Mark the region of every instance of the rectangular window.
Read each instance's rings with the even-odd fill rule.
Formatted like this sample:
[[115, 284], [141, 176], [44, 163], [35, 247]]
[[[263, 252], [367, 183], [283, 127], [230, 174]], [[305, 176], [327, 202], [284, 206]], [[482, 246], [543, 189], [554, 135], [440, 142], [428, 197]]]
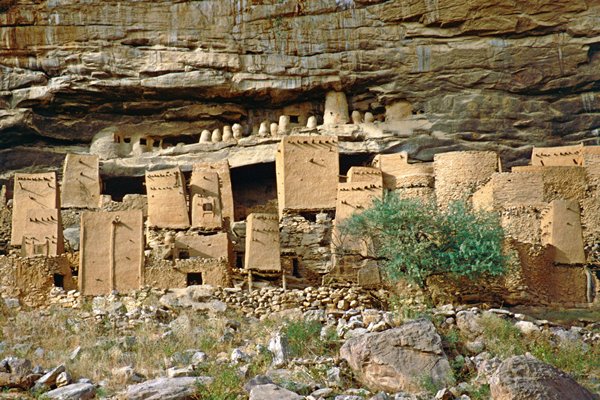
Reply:
[[53, 278], [54, 286], [57, 287], [64, 288], [64, 276], [60, 274], [53, 274]]
[[201, 285], [203, 284], [202, 275], [201, 273], [187, 273], [187, 275], [186, 282], [187, 286], [196, 285]]

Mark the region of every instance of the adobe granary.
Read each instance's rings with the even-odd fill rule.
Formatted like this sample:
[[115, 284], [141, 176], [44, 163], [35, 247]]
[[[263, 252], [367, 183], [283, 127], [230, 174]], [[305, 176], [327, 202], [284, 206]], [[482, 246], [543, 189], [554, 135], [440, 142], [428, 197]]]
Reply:
[[35, 255], [52, 256], [61, 255], [64, 251], [64, 243], [60, 209], [29, 209], [27, 212], [27, 217], [22, 239], [21, 252], [22, 257], [34, 256]]
[[244, 267], [248, 274], [248, 281], [249, 289], [252, 290], [252, 273], [281, 273], [285, 288], [285, 273], [282, 273], [280, 246], [279, 221], [277, 214], [252, 213], [247, 217], [246, 224], [246, 235], [245, 258]]
[[472, 194], [481, 186], [487, 182], [493, 173], [501, 171], [500, 160], [498, 156], [495, 152], [485, 151], [462, 151], [458, 152], [441, 153], [435, 155], [433, 164], [435, 176], [435, 197], [439, 207], [447, 207], [452, 201], [465, 200], [470, 201]]
[[186, 185], [185, 178], [178, 168], [171, 168], [158, 171], [147, 171], [145, 177], [147, 193], [148, 193], [148, 220], [149, 226], [163, 228], [184, 229], [190, 227], [190, 221], [186, 199]]
[[374, 157], [372, 165], [380, 170], [383, 176], [383, 185], [386, 190], [394, 191], [402, 197], [409, 198], [418, 198], [424, 201], [429, 201], [433, 200], [435, 196], [434, 189], [435, 175], [434, 177], [433, 163], [409, 163], [409, 159], [407, 151], [391, 154], [379, 154]]
[[384, 192], [383, 183], [381, 171], [375, 168], [363, 167], [351, 167], [348, 173], [348, 182], [338, 183], [337, 190], [337, 197], [335, 218], [332, 239], [332, 243], [334, 250], [334, 266], [337, 266], [341, 259], [345, 256], [358, 255], [366, 258], [369, 254], [367, 243], [358, 243], [355, 238], [347, 237], [342, 237], [339, 227], [346, 219], [355, 214], [360, 213], [371, 206], [374, 199], [382, 199]]
[[63, 168], [63, 175], [61, 189], [61, 206], [64, 208], [82, 208], [95, 209], [100, 206], [100, 201], [101, 185], [99, 171], [99, 158], [97, 155], [81, 154], [70, 154], [66, 156]]
[[325, 109], [323, 117], [324, 125], [328, 125], [345, 124], [349, 122], [348, 102], [345, 93], [341, 92], [330, 91], [326, 94], [325, 103]]
[[[37, 216], [32, 214], [28, 217], [29, 210], [45, 210], [52, 214], [52, 210], [60, 210], [60, 204], [59, 190], [55, 172], [46, 172], [48, 173], [26, 174], [15, 174], [14, 183], [11, 241], [12, 246], [21, 246], [26, 232], [29, 231], [29, 237], [33, 239], [34, 244], [41, 244], [45, 243], [47, 239], [51, 241], [58, 241], [63, 239], [59, 236], [58, 231], [62, 232], [62, 226], [58, 226], [54, 233], [50, 233], [46, 235], [39, 235], [35, 232], [37, 228], [26, 226], [31, 223], [36, 224], [36, 226], [41, 227], [40, 222], [35, 220]], [[60, 218], [54, 213], [55, 220], [60, 221]], [[56, 250], [61, 249], [62, 245], [57, 244]], [[46, 218], [51, 218], [53, 215], [45, 215]]]
[[[597, 254], [593, 250], [600, 239], [598, 209], [596, 156], [599, 147], [566, 146], [547, 148], [533, 148], [530, 166], [513, 167], [511, 173], [493, 173], [488, 182], [474, 193], [472, 201], [475, 208], [501, 212], [502, 225], [513, 249], [519, 254], [521, 279], [529, 286], [528, 291], [539, 296], [538, 301], [569, 303], [575, 304], [589, 302], [598, 297], [594, 292], [594, 277], [589, 265], [597, 261]], [[560, 275], [560, 279], [549, 279]]]
[[144, 253], [143, 222], [142, 211], [104, 212], [84, 212], [81, 217], [81, 245], [79, 271], [79, 291], [85, 295], [96, 295], [109, 294], [114, 290], [125, 292], [138, 289], [143, 285]]
[[294, 136], [283, 137], [277, 148], [276, 159], [276, 173], [279, 214], [280, 218], [287, 212], [334, 210], [336, 201], [336, 190], [339, 172], [339, 165], [338, 142], [337, 137], [331, 136], [304, 136], [298, 135]]
[[[190, 182], [190, 195], [193, 200], [195, 198], [212, 199], [216, 204], [218, 199], [221, 217], [223, 221], [223, 227], [228, 229], [231, 223], [235, 220], [234, 207], [230, 170], [227, 159], [219, 162], [212, 162], [194, 163], [192, 170], [192, 176]], [[200, 223], [197, 219], [193, 220], [196, 225]], [[194, 218], [194, 208], [192, 208], [192, 217]]]
[[217, 230], [223, 227], [222, 209], [218, 174], [214, 172], [200, 173], [202, 172], [194, 172], [194, 176], [201, 175], [194, 181], [193, 179], [194, 186], [199, 188], [198, 193], [192, 195], [191, 202], [191, 227], [203, 230]]
[[196, 232], [186, 232], [180, 231], [171, 239], [166, 240], [170, 249], [171, 259], [157, 259], [153, 257], [148, 258], [145, 269], [145, 284], [153, 287], [164, 288], [181, 288], [191, 285], [206, 284], [225, 287], [231, 285], [231, 264], [233, 256], [231, 242], [226, 232], [220, 232], [212, 234], [203, 234]]
[[[336, 209], [336, 214], [332, 236], [333, 265], [335, 274], [351, 281], [355, 281], [366, 286], [376, 286], [380, 284], [379, 273], [375, 262], [368, 259], [373, 256], [372, 243], [365, 241], [361, 241], [354, 237], [342, 235], [339, 226], [348, 218], [354, 214], [359, 213], [370, 207], [374, 199], [383, 197], [384, 192], [381, 174], [370, 173], [366, 174], [351, 170], [348, 175], [352, 181], [338, 184], [338, 191]], [[352, 178], [365, 178], [365, 175], [371, 177], [371, 181], [354, 182]]]

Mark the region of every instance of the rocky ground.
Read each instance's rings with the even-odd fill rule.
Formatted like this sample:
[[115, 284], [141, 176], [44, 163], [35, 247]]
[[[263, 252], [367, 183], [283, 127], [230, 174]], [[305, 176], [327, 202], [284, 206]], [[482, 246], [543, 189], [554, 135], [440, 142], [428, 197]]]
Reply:
[[[2, 328], [0, 374], [1, 398], [85, 399], [90, 398], [139, 399], [325, 399], [348, 400], [371, 399], [595, 399], [600, 388], [600, 323], [579, 323], [573, 326], [563, 326], [506, 310], [447, 305], [427, 310], [397, 304], [384, 311], [362, 303], [359, 292], [351, 288], [320, 289], [322, 293], [356, 292], [343, 310], [317, 302], [320, 291], [316, 288], [281, 293], [279, 289], [261, 289], [242, 301], [242, 293], [225, 291], [206, 286], [192, 286], [185, 289], [162, 291], [148, 289], [126, 296], [114, 295], [83, 299], [75, 292], [55, 292], [53, 304], [44, 309], [26, 310], [14, 299], [4, 299], [0, 320]], [[279, 301], [280, 311], [260, 312], [261, 303]], [[292, 307], [289, 297], [305, 299]]]

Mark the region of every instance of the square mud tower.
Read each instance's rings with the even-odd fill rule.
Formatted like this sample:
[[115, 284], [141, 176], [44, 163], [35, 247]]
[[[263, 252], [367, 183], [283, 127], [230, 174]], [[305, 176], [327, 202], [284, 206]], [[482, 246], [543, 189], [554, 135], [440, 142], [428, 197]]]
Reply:
[[211, 235], [204, 235], [192, 234], [178, 235], [175, 240], [175, 257], [183, 259], [188, 258], [223, 258], [229, 263], [232, 257], [232, 246], [227, 234], [223, 232]]
[[439, 207], [446, 207], [451, 203], [455, 201], [469, 201], [472, 194], [487, 182], [495, 172], [499, 172], [500, 168], [500, 162], [496, 153], [488, 151], [462, 151], [437, 154], [434, 156], [435, 190], [436, 200]]
[[[211, 163], [197, 163], [193, 165], [192, 175], [190, 185], [190, 195], [193, 200], [195, 195], [199, 194], [203, 197], [217, 197], [220, 201], [220, 205], [221, 215], [225, 225], [228, 226], [234, 222], [234, 205], [229, 164], [227, 160]], [[218, 177], [218, 192], [216, 189], [214, 183], [213, 173], [216, 173]], [[192, 206], [192, 215], [193, 213], [193, 204]]]
[[580, 166], [567, 167], [561, 166], [551, 166], [547, 167], [535, 166], [521, 166], [512, 168], [513, 174], [537, 174], [542, 177], [543, 185], [543, 199], [546, 203], [555, 200], [583, 200], [588, 194], [588, 189], [586, 169]]
[[584, 149], [583, 144], [572, 146], [550, 147], [538, 148], [534, 147], [532, 151], [531, 164], [533, 166], [582, 166], [584, 162], [583, 149]]
[[147, 192], [148, 206], [148, 218], [149, 226], [161, 228], [181, 229], [190, 228], [190, 223], [186, 198], [185, 179], [179, 168], [174, 168], [157, 171], [146, 171], [145, 178]]
[[67, 154], [64, 165], [63, 172], [63, 178], [61, 190], [61, 202], [63, 208], [88, 208], [92, 209], [100, 207], [100, 200], [101, 186], [99, 172], [99, 157], [95, 155]]
[[354, 166], [349, 169], [347, 176], [347, 182], [356, 183], [360, 183], [373, 184], [381, 186], [383, 185], [382, 172], [380, 169], [372, 167], [362, 167]]
[[433, 198], [434, 192], [434, 176], [432, 163], [408, 163], [408, 154], [405, 152], [390, 154], [381, 154], [376, 156], [373, 161], [373, 166], [381, 170], [383, 177], [383, 184], [385, 189], [394, 191], [403, 198], [417, 198], [425, 201], [429, 201]]
[[23, 257], [38, 255], [50, 256], [54, 256], [64, 253], [64, 247], [63, 232], [61, 220], [61, 214], [59, 209], [30, 209], [27, 213], [27, 217], [21, 249]]
[[254, 271], [273, 272], [281, 272], [279, 220], [277, 215], [273, 214], [252, 213], [247, 217], [246, 226], [246, 230], [245, 269]]
[[27, 214], [30, 209], [60, 209], [59, 193], [55, 171], [46, 173], [28, 174], [15, 173], [12, 222], [11, 245], [18, 246], [22, 244], [24, 233], [26, 229], [27, 219]]
[[355, 214], [360, 213], [371, 206], [374, 199], [383, 197], [383, 187], [381, 183], [377, 184], [351, 183], [339, 183], [337, 196], [336, 213], [332, 238], [332, 243], [336, 252], [346, 253], [361, 254], [366, 255], [368, 244], [360, 243], [356, 238], [348, 237], [344, 237], [339, 230], [339, 225], [345, 220]]
[[551, 202], [548, 208], [542, 215], [542, 243], [551, 245], [556, 249], [554, 262], [561, 264], [582, 264], [586, 262], [584, 251], [582, 231], [579, 205], [577, 201], [556, 200]]
[[223, 228], [220, 194], [220, 180], [217, 172], [199, 170], [194, 172], [190, 186], [192, 199], [191, 203], [192, 227], [207, 230], [215, 230]]
[[143, 282], [144, 245], [143, 234], [143, 221], [142, 210], [134, 211], [104, 212], [84, 212], [81, 217], [79, 281], [79, 291], [85, 295], [105, 295], [114, 290], [125, 292], [139, 289]]
[[474, 208], [479, 210], [494, 211], [498, 211], [506, 207], [539, 203], [544, 202], [544, 188], [542, 176], [538, 174], [496, 173], [491, 176], [490, 181], [473, 194], [472, 200]]
[[335, 208], [339, 168], [338, 139], [334, 136], [290, 136], [282, 138], [276, 153], [276, 174], [279, 212], [280, 218], [285, 211], [317, 211]]

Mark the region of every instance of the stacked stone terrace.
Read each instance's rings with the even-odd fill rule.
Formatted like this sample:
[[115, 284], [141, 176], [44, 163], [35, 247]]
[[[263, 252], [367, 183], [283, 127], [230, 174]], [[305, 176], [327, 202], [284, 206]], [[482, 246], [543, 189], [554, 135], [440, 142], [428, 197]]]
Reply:
[[[380, 268], [372, 256], [372, 244], [341, 235], [339, 223], [368, 207], [388, 190], [405, 197], [436, 202], [441, 209], [460, 199], [471, 203], [475, 208], [499, 212], [508, 238], [506, 248], [517, 259], [508, 277], [487, 283], [511, 301], [587, 304], [595, 302], [598, 279], [594, 269], [600, 237], [600, 199], [598, 195], [600, 147], [533, 148], [531, 164], [504, 173], [497, 153], [474, 151], [441, 153], [430, 163], [411, 163], [404, 152], [376, 155], [369, 166], [353, 165], [344, 177], [340, 175], [340, 149], [345, 145], [338, 133], [362, 123], [372, 124], [372, 116], [353, 112], [350, 116], [344, 94], [333, 92], [326, 97], [323, 126], [316, 127], [316, 118], [307, 115], [295, 121], [306, 121], [308, 128], [289, 130], [289, 116], [281, 117], [278, 124], [261, 123], [257, 133], [277, 141], [272, 155], [276, 169], [277, 206], [264, 212], [251, 212], [244, 220], [236, 220], [230, 165], [227, 160], [194, 162], [188, 184], [184, 171], [178, 167], [150, 165], [145, 172], [145, 196], [125, 197], [122, 203], [114, 203], [101, 194], [101, 172], [106, 160], [101, 165], [99, 155], [69, 154], [65, 161], [61, 188], [54, 173], [16, 175], [12, 205], [12, 247], [21, 249], [21, 258], [0, 257], [0, 268], [6, 272], [5, 286], [19, 286], [20, 296], [27, 295], [29, 286], [36, 292], [52, 286], [75, 287], [71, 271], [76, 271], [79, 290], [85, 295], [105, 294], [115, 290], [124, 292], [146, 286], [169, 288], [205, 283], [220, 286], [262, 285], [255, 278], [277, 285], [319, 285], [324, 278], [351, 281], [368, 288], [381, 286]], [[64, 250], [62, 219], [79, 220], [79, 263], [75, 266]], [[25, 275], [20, 265], [30, 256], [58, 258], [53, 267], [38, 268], [38, 278], [32, 278], [33, 262]], [[211, 133], [210, 142], [242, 140], [241, 125]], [[132, 144], [131, 152], [138, 152], [143, 142], [125, 143], [123, 138], [111, 138], [120, 148]], [[390, 109], [390, 115], [406, 113], [406, 104]], [[208, 143], [208, 132], [202, 132], [200, 142]], [[155, 147], [149, 137], [144, 146]]]

